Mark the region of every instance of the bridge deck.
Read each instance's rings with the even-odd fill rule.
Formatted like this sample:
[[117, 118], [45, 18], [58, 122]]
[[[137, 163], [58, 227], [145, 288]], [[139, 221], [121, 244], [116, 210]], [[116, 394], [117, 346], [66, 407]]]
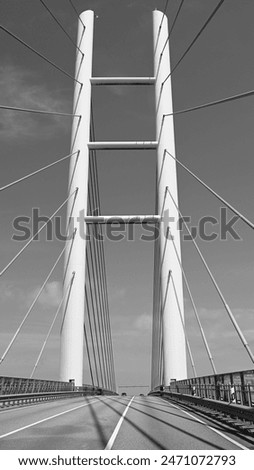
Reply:
[[[70, 450], [74, 449], [87, 450], [111, 448], [117, 450], [123, 449], [134, 450], [168, 450], [172, 449], [219, 450], [234, 450], [253, 447], [252, 439], [248, 438], [247, 445], [245, 440], [219, 424], [213, 425], [207, 420], [198, 418], [194, 413], [189, 413], [158, 397], [135, 396], [130, 405], [131, 397], [96, 397], [69, 399], [37, 405], [32, 405], [0, 411], [0, 449], [7, 449], [30, 450], [35, 449], [44, 450], [49, 449]], [[125, 412], [126, 414], [118, 427], [119, 421]]]

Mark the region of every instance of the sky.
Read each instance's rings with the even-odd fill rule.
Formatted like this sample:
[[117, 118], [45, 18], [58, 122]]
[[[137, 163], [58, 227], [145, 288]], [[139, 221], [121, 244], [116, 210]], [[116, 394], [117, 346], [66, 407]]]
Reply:
[[[177, 157], [214, 189], [253, 221], [253, 98], [250, 98], [174, 117]], [[174, 109], [179, 110], [253, 89], [254, 67], [252, 57], [254, 38], [253, 22], [254, 6], [252, 0], [227, 0], [172, 77]], [[105, 242], [106, 265], [117, 385], [150, 385], [153, 270], [153, 244], [139, 240], [140, 230], [137, 226], [135, 242]], [[165, 8], [165, 0], [74, 0], [78, 12], [91, 9], [96, 13], [94, 43], [93, 76], [153, 76], [152, 10]], [[12, 39], [0, 30], [0, 104], [5, 105], [72, 113], [73, 82]], [[71, 129], [71, 118], [38, 116], [0, 110], [1, 171], [0, 187], [69, 153]], [[102, 214], [154, 214], [156, 152], [103, 152], [97, 152]], [[235, 226], [242, 241], [230, 239], [208, 242], [197, 240], [230, 306], [250, 345], [254, 349], [253, 269], [254, 263], [252, 230], [238, 221]], [[92, 92], [97, 140], [155, 140], [154, 87], [100, 87]], [[182, 242], [183, 263], [217, 368], [219, 372], [253, 368], [225, 313], [223, 307], [190, 241]], [[49, 242], [42, 235], [0, 279], [0, 355], [2, 354], [52, 265], [63, 247], [63, 242], [56, 240]], [[67, 198], [68, 164], [67, 160], [46, 172], [1, 193], [0, 260], [1, 270], [23, 245], [11, 240], [13, 232], [12, 221], [20, 215], [30, 216], [33, 207], [38, 207], [42, 215], [49, 215]], [[38, 0], [0, 0], [1, 24], [73, 75], [75, 62], [75, 49]], [[29, 376], [60, 299], [63, 266], [60, 262], [17, 341], [1, 366], [0, 375]], [[186, 0], [170, 40], [171, 60], [174, 65], [217, 4], [214, 0]], [[195, 225], [204, 216], [219, 217], [221, 204], [179, 167], [178, 175], [181, 212]], [[211, 372], [189, 300], [185, 291], [185, 313], [189, 339], [199, 376]], [[36, 373], [37, 378], [57, 379], [59, 366], [59, 317]], [[76, 36], [77, 18], [68, 0], [47, 0], [46, 2], [74, 40]], [[180, 2], [169, 0], [167, 15], [171, 25]], [[84, 382], [89, 381], [88, 367], [85, 360]], [[136, 388], [140, 393], [148, 389]]]

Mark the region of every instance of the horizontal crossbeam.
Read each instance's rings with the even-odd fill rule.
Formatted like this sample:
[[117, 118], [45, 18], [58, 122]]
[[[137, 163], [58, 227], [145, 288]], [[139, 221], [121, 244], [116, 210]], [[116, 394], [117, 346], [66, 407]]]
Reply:
[[88, 145], [89, 149], [94, 150], [126, 150], [135, 149], [148, 150], [152, 150], [157, 148], [158, 142], [156, 141], [133, 141], [117, 142], [106, 141], [102, 142], [89, 142]]
[[154, 85], [155, 83], [156, 78], [154, 77], [95, 77], [91, 78], [91, 84], [94, 85], [98, 86], [117, 85]]
[[160, 222], [161, 218], [159, 215], [138, 215], [140, 216], [132, 215], [121, 215], [123, 216], [115, 215], [111, 215], [109, 216], [86, 216], [84, 219], [86, 223], [93, 224], [133, 224], [152, 223], [156, 223]]

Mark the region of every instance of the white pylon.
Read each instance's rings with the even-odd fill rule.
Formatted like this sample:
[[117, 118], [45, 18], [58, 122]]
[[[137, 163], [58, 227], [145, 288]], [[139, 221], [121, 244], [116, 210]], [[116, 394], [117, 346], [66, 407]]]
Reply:
[[172, 97], [172, 90], [170, 72], [170, 59], [168, 35], [169, 34], [167, 17], [162, 12], [155, 10], [153, 14], [154, 38], [154, 74], [156, 78], [155, 86], [156, 120], [156, 131], [158, 143], [157, 156], [157, 169], [158, 179], [157, 183], [158, 199], [158, 214], [164, 215], [160, 228], [160, 249], [163, 260], [161, 267], [161, 305], [164, 306], [162, 316], [164, 379], [164, 385], [169, 385], [171, 379], [183, 379], [187, 378], [186, 345], [183, 324], [180, 316], [177, 302], [172, 283], [169, 279], [169, 273], [173, 277], [181, 312], [184, 312], [183, 299], [182, 274], [181, 268], [171, 239], [166, 242], [167, 227], [169, 226], [180, 260], [181, 258], [180, 236], [178, 228], [178, 212], [166, 190], [167, 186], [178, 206], [178, 198], [176, 164], [174, 160], [165, 154], [165, 149], [175, 156], [175, 144], [173, 116], [163, 117], [167, 114], [171, 114], [173, 110]]
[[74, 272], [75, 275], [70, 294], [66, 299], [63, 309], [63, 322], [61, 334], [60, 380], [64, 381], [75, 380], [75, 385], [82, 386], [83, 378], [84, 307], [85, 265], [86, 242], [84, 235], [85, 231], [81, 224], [87, 211], [89, 156], [90, 125], [91, 103], [91, 89], [92, 61], [94, 15], [93, 11], [88, 10], [81, 14], [78, 28], [77, 43], [84, 56], [77, 49], [75, 78], [83, 85], [75, 82], [73, 110], [81, 118], [73, 117], [71, 152], [79, 152], [71, 158], [69, 176], [69, 194], [76, 192], [69, 202], [67, 212], [67, 223], [71, 216], [72, 220], [70, 231], [77, 228], [74, 239], [67, 241], [69, 246], [66, 251], [65, 266], [64, 291], [68, 289]]

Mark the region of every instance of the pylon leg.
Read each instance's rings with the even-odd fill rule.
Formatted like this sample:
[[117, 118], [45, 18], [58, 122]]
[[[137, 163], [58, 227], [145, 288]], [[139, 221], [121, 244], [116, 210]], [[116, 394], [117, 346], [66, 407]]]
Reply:
[[168, 35], [168, 23], [167, 18], [162, 12], [155, 10], [153, 14], [154, 32], [154, 74], [156, 78], [155, 86], [156, 106], [156, 127], [158, 144], [157, 157], [157, 168], [158, 180], [157, 184], [158, 198], [158, 215], [163, 211], [163, 219], [160, 232], [160, 253], [164, 255], [161, 267], [161, 303], [164, 307], [162, 315], [164, 379], [165, 385], [169, 385], [171, 379], [183, 379], [187, 377], [186, 352], [185, 336], [177, 302], [172, 283], [168, 281], [169, 271], [173, 277], [182, 316], [184, 315], [182, 277], [181, 267], [177, 258], [173, 244], [170, 239], [165, 243], [168, 225], [181, 260], [180, 234], [178, 228], [178, 212], [170, 197], [166, 192], [166, 187], [168, 187], [177, 205], [178, 203], [177, 178], [175, 161], [164, 153], [166, 149], [175, 156], [175, 145], [173, 116], [163, 117], [173, 112], [172, 97], [171, 76], [163, 83], [170, 73], [170, 59], [169, 46], [167, 41]]
[[77, 229], [73, 242], [69, 239], [66, 252], [64, 288], [66, 292], [69, 288], [70, 280], [74, 271], [75, 275], [70, 294], [67, 298], [63, 310], [63, 323], [61, 333], [61, 349], [60, 380], [67, 381], [74, 379], [77, 386], [83, 385], [83, 348], [84, 334], [83, 330], [84, 318], [85, 255], [86, 245], [84, 234], [86, 230], [82, 230], [81, 221], [87, 213], [89, 158], [90, 123], [91, 99], [92, 54], [93, 40], [94, 14], [91, 10], [83, 12], [80, 16], [81, 20], [78, 27], [77, 43], [84, 56], [78, 50], [76, 60], [76, 73], [75, 78], [83, 84], [75, 83], [73, 112], [82, 118], [73, 118], [71, 151], [79, 154], [73, 156], [70, 163], [69, 180], [69, 195], [76, 191], [75, 198], [71, 198], [67, 210], [67, 222], [72, 217], [71, 227]]

